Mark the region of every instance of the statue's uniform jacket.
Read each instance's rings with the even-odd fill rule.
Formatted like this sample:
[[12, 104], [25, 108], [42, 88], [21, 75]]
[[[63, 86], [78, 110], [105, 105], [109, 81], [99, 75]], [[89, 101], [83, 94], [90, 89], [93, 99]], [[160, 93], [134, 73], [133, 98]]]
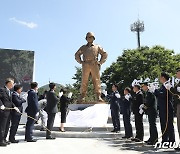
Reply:
[[[82, 64], [82, 76], [81, 93], [82, 96], [86, 95], [88, 83], [89, 76], [91, 75], [95, 91], [96, 94], [99, 95], [101, 94], [101, 88], [100, 75], [99, 68], [100, 70], [100, 65], [104, 63], [106, 61], [107, 57], [107, 53], [98, 45], [92, 44], [91, 46], [85, 45], [81, 46], [77, 52], [75, 54], [75, 58], [78, 63]], [[98, 60], [98, 57], [100, 54], [101, 56], [100, 60]]]

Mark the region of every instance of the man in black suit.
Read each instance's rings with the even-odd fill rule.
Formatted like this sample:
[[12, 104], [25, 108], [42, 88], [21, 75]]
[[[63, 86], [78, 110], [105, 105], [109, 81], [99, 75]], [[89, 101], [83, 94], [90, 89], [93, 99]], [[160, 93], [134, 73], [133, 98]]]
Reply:
[[174, 120], [174, 110], [172, 101], [172, 95], [166, 88], [166, 84], [169, 84], [169, 81], [168, 81], [170, 77], [167, 73], [163, 72], [162, 71], [160, 78], [160, 82], [162, 83], [162, 87], [161, 85], [160, 89], [155, 90], [155, 94], [157, 98], [158, 104], [159, 114], [161, 127], [161, 131], [163, 135], [162, 138], [162, 142], [175, 142], [175, 135], [173, 122]]
[[[180, 138], [180, 68], [177, 68], [177, 72], [176, 75], [177, 79], [179, 79], [175, 85], [174, 84], [174, 88], [171, 84], [172, 83], [166, 84], [165, 85], [166, 89], [173, 93], [174, 101], [175, 110], [177, 114], [176, 113], [177, 117], [177, 124], [179, 136], [179, 140]], [[180, 148], [179, 147], [174, 149], [177, 151], [180, 151]]]
[[144, 92], [144, 107], [143, 107], [145, 111], [146, 114], [148, 115], [149, 127], [150, 136], [148, 140], [144, 142], [146, 142], [149, 145], [154, 145], [157, 141], [158, 143], [158, 134], [156, 125], [157, 109], [157, 104], [155, 96], [149, 89], [148, 82], [144, 82], [140, 84], [142, 85], [141, 86]]
[[124, 97], [122, 99], [121, 107], [121, 111], [123, 115], [123, 119], [125, 131], [125, 136], [124, 136], [121, 138], [127, 139], [133, 137], [132, 126], [130, 121], [131, 113], [131, 108], [132, 98], [131, 93], [130, 95], [131, 89], [128, 87], [127, 86], [124, 90]]
[[55, 137], [52, 137], [51, 133], [54, 123], [55, 116], [58, 111], [58, 109], [57, 105], [60, 100], [56, 95], [55, 92], [56, 87], [55, 83], [50, 83], [49, 86], [50, 90], [47, 93], [47, 104], [46, 109], [48, 116], [47, 124], [47, 128], [48, 130], [46, 132], [46, 139], [55, 139]]
[[[15, 137], [18, 127], [21, 117], [21, 114], [15, 111], [12, 111], [11, 114], [11, 126], [10, 130], [9, 141], [12, 143], [17, 143], [20, 141], [16, 140], [15, 141]], [[26, 100], [20, 97], [20, 95], [22, 91], [22, 86], [20, 85], [15, 85], [14, 88], [14, 92], [12, 94], [12, 101], [17, 108], [18, 108], [21, 113], [23, 112], [23, 108], [22, 104], [26, 102]]]
[[112, 87], [112, 91], [113, 91], [111, 95], [107, 96], [110, 98], [110, 105], [111, 113], [112, 121], [114, 128], [111, 132], [114, 132], [119, 133], [120, 131], [120, 97], [121, 97], [118, 91], [118, 86], [117, 84], [113, 84]]
[[140, 89], [140, 85], [135, 85], [133, 88], [133, 90], [135, 93], [133, 97], [132, 104], [132, 110], [134, 114], [135, 118], [135, 122], [136, 134], [135, 138], [132, 139], [132, 141], [139, 142], [143, 141], [144, 135], [143, 120], [143, 114], [140, 114], [139, 112], [139, 108], [142, 103], [143, 105], [143, 94], [141, 90]]
[[14, 85], [14, 79], [10, 78], [6, 79], [6, 80], [4, 88], [1, 88], [0, 91], [0, 146], [6, 146], [10, 143], [6, 141], [6, 138], [8, 133], [10, 122], [10, 110], [6, 108], [14, 108], [18, 113], [19, 111], [17, 107], [15, 107], [15, 106], [12, 102], [11, 92], [10, 89], [12, 89]]
[[35, 119], [36, 119], [36, 116], [39, 111], [38, 104], [38, 95], [37, 97], [38, 83], [36, 82], [32, 82], [31, 85], [31, 90], [28, 91], [28, 95], [27, 100], [28, 105], [25, 111], [29, 117], [27, 118], [26, 128], [25, 133], [25, 140], [28, 142], [35, 142], [38, 140], [33, 139], [32, 135], [33, 133], [33, 131], [35, 120], [34, 120], [30, 118], [31, 117]]

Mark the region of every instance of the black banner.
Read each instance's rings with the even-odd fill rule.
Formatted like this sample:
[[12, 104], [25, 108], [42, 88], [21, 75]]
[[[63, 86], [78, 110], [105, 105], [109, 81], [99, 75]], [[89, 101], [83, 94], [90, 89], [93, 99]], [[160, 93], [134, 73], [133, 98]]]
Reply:
[[29, 88], [29, 83], [32, 82], [33, 78], [34, 60], [34, 51], [21, 50], [7, 49], [0, 49], [0, 87], [4, 86], [5, 83], [5, 79], [10, 77], [14, 79], [16, 84], [22, 84], [23, 86], [23, 91], [27, 91]]

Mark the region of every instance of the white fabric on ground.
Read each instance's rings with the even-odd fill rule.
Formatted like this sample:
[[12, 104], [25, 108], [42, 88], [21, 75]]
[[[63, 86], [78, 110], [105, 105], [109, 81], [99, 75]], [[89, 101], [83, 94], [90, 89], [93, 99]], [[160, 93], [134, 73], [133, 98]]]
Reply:
[[107, 124], [109, 114], [110, 106], [107, 104], [95, 104], [94, 106], [88, 107], [85, 109], [81, 111], [80, 110], [74, 111], [69, 111], [67, 118], [67, 123], [69, 126], [69, 124], [73, 126], [84, 127], [105, 127]]

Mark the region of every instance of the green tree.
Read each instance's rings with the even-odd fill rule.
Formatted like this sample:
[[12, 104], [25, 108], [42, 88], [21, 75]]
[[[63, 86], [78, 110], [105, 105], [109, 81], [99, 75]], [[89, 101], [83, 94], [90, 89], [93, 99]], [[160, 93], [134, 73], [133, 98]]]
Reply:
[[14, 78], [16, 83], [24, 85], [23, 86], [23, 90], [26, 91], [29, 89], [29, 84], [32, 80], [33, 74], [34, 54], [34, 52], [32, 51], [21, 50], [5, 49], [0, 49], [0, 60], [1, 58], [0, 65], [0, 70], [1, 74], [0, 75], [0, 84], [1, 86], [4, 85], [4, 80], [9, 77], [10, 77]]
[[[59, 93], [62, 88], [67, 90], [66, 96], [67, 94], [68, 96], [69, 92], [73, 92], [74, 94], [74, 87], [73, 89], [72, 85], [69, 84], [65, 86], [61, 84], [57, 83], [54, 84], [56, 84], [56, 88], [55, 92], [58, 97], [59, 95]], [[38, 89], [38, 94], [39, 96], [43, 94], [45, 90], [49, 91], [49, 84], [47, 84], [43, 86]], [[73, 100], [68, 103], [73, 103], [74, 101], [73, 97], [72, 99]], [[62, 104], [58, 103], [58, 107], [60, 110], [60, 105]], [[74, 98], [74, 95], [73, 96]]]
[[[42, 95], [43, 94], [45, 90], [49, 91], [49, 84], [46, 84], [46, 85], [39, 87], [38, 92], [39, 95]], [[54, 83], [56, 84], [56, 88], [55, 93], [58, 95], [60, 91], [60, 89], [65, 88], [67, 87], [58, 83]]]
[[[180, 54], [175, 54], [173, 50], [165, 49], [164, 47], [160, 46], [155, 46], [151, 48], [147, 47], [143, 47], [140, 49], [134, 49], [124, 50], [121, 56], [118, 57], [116, 62], [112, 63], [102, 74], [102, 82], [106, 84], [108, 88], [108, 90], [110, 90], [111, 84], [114, 83], [121, 83], [120, 87], [121, 91], [124, 87], [128, 86], [131, 86], [132, 81], [135, 79], [145, 78], [149, 77], [150, 79], [154, 79], [158, 77], [162, 71], [168, 72], [172, 75], [174, 75], [176, 71], [175, 71], [177, 67], [180, 67]], [[125, 81], [122, 84], [121, 81]]]

